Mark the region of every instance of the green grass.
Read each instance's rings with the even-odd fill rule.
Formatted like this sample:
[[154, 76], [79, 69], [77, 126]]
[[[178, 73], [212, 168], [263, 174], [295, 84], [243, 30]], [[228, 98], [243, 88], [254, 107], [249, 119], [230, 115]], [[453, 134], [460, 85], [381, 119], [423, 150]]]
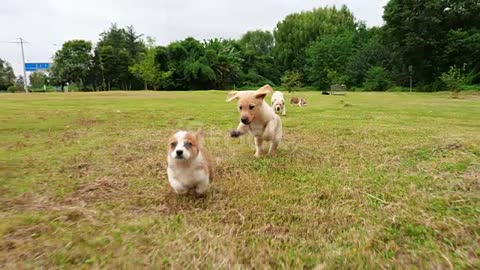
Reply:
[[[315, 268], [320, 269], [441, 268], [471, 269], [480, 267], [480, 96], [475, 93], [463, 93], [459, 99], [451, 99], [449, 93], [349, 93], [345, 96], [322, 96], [317, 92], [296, 93], [310, 101], [306, 108], [288, 106], [284, 124], [284, 139], [275, 158], [254, 159], [252, 138], [230, 139], [227, 131], [237, 126], [238, 117], [234, 104], [224, 102], [226, 92], [216, 91], [193, 92], [120, 92], [84, 93], [0, 94], [0, 152], [0, 265], [2, 269], [35, 268], [153, 268]], [[176, 196], [169, 187], [166, 178], [166, 138], [177, 129], [195, 130], [200, 127], [206, 131], [205, 146], [217, 157], [216, 178], [206, 198]]]

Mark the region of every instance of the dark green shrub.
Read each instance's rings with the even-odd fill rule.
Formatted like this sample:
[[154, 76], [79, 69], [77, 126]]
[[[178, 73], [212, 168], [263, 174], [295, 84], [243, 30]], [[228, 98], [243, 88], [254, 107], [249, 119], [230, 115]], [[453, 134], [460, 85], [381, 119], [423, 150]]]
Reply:
[[462, 90], [462, 86], [466, 83], [465, 66], [465, 64], [462, 68], [458, 68], [454, 65], [455, 66], [451, 66], [448, 72], [444, 72], [439, 78], [441, 82], [443, 82], [447, 90], [457, 93], [461, 91]]
[[303, 85], [302, 79], [302, 75], [300, 72], [296, 71], [287, 71], [281, 78], [282, 86], [286, 88], [289, 92], [296, 89], [297, 88], [301, 88]]
[[370, 69], [367, 73], [366, 82], [365, 80], [364, 86], [367, 91], [385, 91], [392, 85], [392, 81], [391, 81], [388, 73], [384, 68], [379, 66], [377, 66], [370, 68]]

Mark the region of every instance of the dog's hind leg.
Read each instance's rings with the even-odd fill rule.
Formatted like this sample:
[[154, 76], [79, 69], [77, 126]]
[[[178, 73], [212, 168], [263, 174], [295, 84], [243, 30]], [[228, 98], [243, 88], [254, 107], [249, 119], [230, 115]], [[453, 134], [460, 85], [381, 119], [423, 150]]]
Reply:
[[198, 195], [202, 195], [207, 191], [208, 187], [208, 181], [205, 181], [200, 183], [196, 186], [195, 191], [195, 193]]
[[255, 143], [256, 151], [254, 155], [254, 156], [258, 158], [259, 157], [261, 157], [263, 153], [263, 140], [264, 139], [260, 138], [255, 137], [254, 139]]
[[273, 156], [276, 154], [276, 151], [281, 140], [283, 136], [282, 132], [282, 123], [280, 117], [276, 116], [278, 117], [273, 121], [269, 122], [269, 123], [266, 127], [266, 129], [264, 135], [268, 135], [272, 142], [269, 150], [269, 154]]

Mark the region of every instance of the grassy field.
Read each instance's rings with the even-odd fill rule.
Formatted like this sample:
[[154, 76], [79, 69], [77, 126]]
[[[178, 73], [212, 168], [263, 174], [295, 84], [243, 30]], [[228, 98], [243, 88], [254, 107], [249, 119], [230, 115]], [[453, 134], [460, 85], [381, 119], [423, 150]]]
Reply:
[[[470, 93], [453, 100], [448, 93], [427, 94], [389, 93], [349, 93], [345, 96], [323, 96], [314, 92], [299, 93], [310, 101], [308, 108], [288, 107], [284, 122], [284, 140], [276, 157], [255, 159], [252, 138], [230, 139], [227, 132], [236, 126], [239, 118], [234, 103], [225, 103], [226, 92], [216, 91], [193, 92], [136, 92], [9, 94], [0, 94], [0, 152], [0, 269], [36, 268], [106, 268], [115, 269], [204, 268], [314, 268], [318, 269], [349, 268], [377, 269], [381, 268], [466, 269], [480, 268], [480, 94]], [[206, 197], [176, 196], [166, 181], [166, 139], [174, 130], [203, 128], [206, 134], [205, 145], [217, 157], [216, 178]]]

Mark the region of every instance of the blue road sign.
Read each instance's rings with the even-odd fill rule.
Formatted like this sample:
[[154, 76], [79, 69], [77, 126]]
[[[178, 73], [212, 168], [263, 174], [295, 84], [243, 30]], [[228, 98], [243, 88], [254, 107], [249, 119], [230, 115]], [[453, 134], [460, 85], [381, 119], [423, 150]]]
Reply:
[[28, 71], [46, 70], [46, 69], [50, 68], [50, 63], [25, 63], [25, 70]]

